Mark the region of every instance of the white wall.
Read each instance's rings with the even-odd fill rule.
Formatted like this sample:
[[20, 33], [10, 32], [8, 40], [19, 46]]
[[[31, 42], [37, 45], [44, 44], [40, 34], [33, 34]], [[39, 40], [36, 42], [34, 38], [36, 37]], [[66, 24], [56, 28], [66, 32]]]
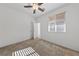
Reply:
[[[66, 47], [69, 48], [79, 51], [79, 4], [69, 4], [69, 5], [62, 7], [54, 11], [53, 11], [46, 15], [42, 16], [39, 18], [38, 17], [38, 22], [40, 22], [41, 26], [41, 38], [42, 38], [48, 41], [53, 42], [55, 43]], [[49, 21], [48, 16], [50, 16], [57, 13], [62, 12], [60, 11], [65, 11], [66, 12], [65, 17], [66, 29], [66, 33], [52, 32], [48, 32], [48, 19]]]
[[32, 33], [31, 30], [32, 30], [31, 23], [33, 19], [33, 18], [28, 15], [25, 13], [23, 13], [17, 10], [14, 10], [8, 7], [2, 6], [0, 6], [0, 47], [2, 47], [15, 43], [25, 40], [30, 38]]

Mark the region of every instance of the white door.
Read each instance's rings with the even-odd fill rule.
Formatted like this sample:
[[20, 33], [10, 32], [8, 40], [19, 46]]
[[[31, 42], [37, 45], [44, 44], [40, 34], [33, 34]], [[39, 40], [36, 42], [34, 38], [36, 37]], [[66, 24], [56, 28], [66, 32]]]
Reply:
[[40, 38], [40, 23], [34, 23], [34, 38]]

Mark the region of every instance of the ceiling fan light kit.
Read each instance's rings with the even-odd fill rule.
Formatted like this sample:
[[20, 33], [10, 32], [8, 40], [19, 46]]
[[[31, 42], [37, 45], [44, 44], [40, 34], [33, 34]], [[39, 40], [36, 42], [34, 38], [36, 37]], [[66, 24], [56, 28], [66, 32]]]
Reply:
[[36, 9], [37, 10], [39, 6], [37, 4], [33, 4], [33, 7], [32, 7], [34, 11]]

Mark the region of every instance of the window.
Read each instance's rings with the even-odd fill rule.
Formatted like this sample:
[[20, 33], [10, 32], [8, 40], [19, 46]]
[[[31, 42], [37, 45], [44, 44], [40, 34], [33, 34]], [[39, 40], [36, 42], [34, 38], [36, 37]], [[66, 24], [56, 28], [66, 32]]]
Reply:
[[57, 22], [56, 25], [57, 28], [56, 29], [57, 32], [65, 32], [65, 26], [64, 22]]
[[48, 30], [50, 32], [65, 32], [66, 31], [65, 18], [65, 13], [64, 12], [57, 14], [54, 16], [49, 18], [52, 20], [49, 21]]
[[51, 32], [55, 32], [55, 24], [54, 23], [50, 23], [48, 27], [48, 31]]

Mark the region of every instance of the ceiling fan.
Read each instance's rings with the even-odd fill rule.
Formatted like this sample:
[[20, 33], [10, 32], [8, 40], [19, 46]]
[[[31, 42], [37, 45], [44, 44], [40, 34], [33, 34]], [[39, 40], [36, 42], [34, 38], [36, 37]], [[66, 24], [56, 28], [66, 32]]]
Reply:
[[24, 8], [32, 8], [33, 10], [33, 14], [37, 13], [36, 12], [36, 10], [38, 10], [42, 12], [44, 12], [45, 9], [40, 7], [43, 3], [32, 3], [32, 5], [24, 6]]

